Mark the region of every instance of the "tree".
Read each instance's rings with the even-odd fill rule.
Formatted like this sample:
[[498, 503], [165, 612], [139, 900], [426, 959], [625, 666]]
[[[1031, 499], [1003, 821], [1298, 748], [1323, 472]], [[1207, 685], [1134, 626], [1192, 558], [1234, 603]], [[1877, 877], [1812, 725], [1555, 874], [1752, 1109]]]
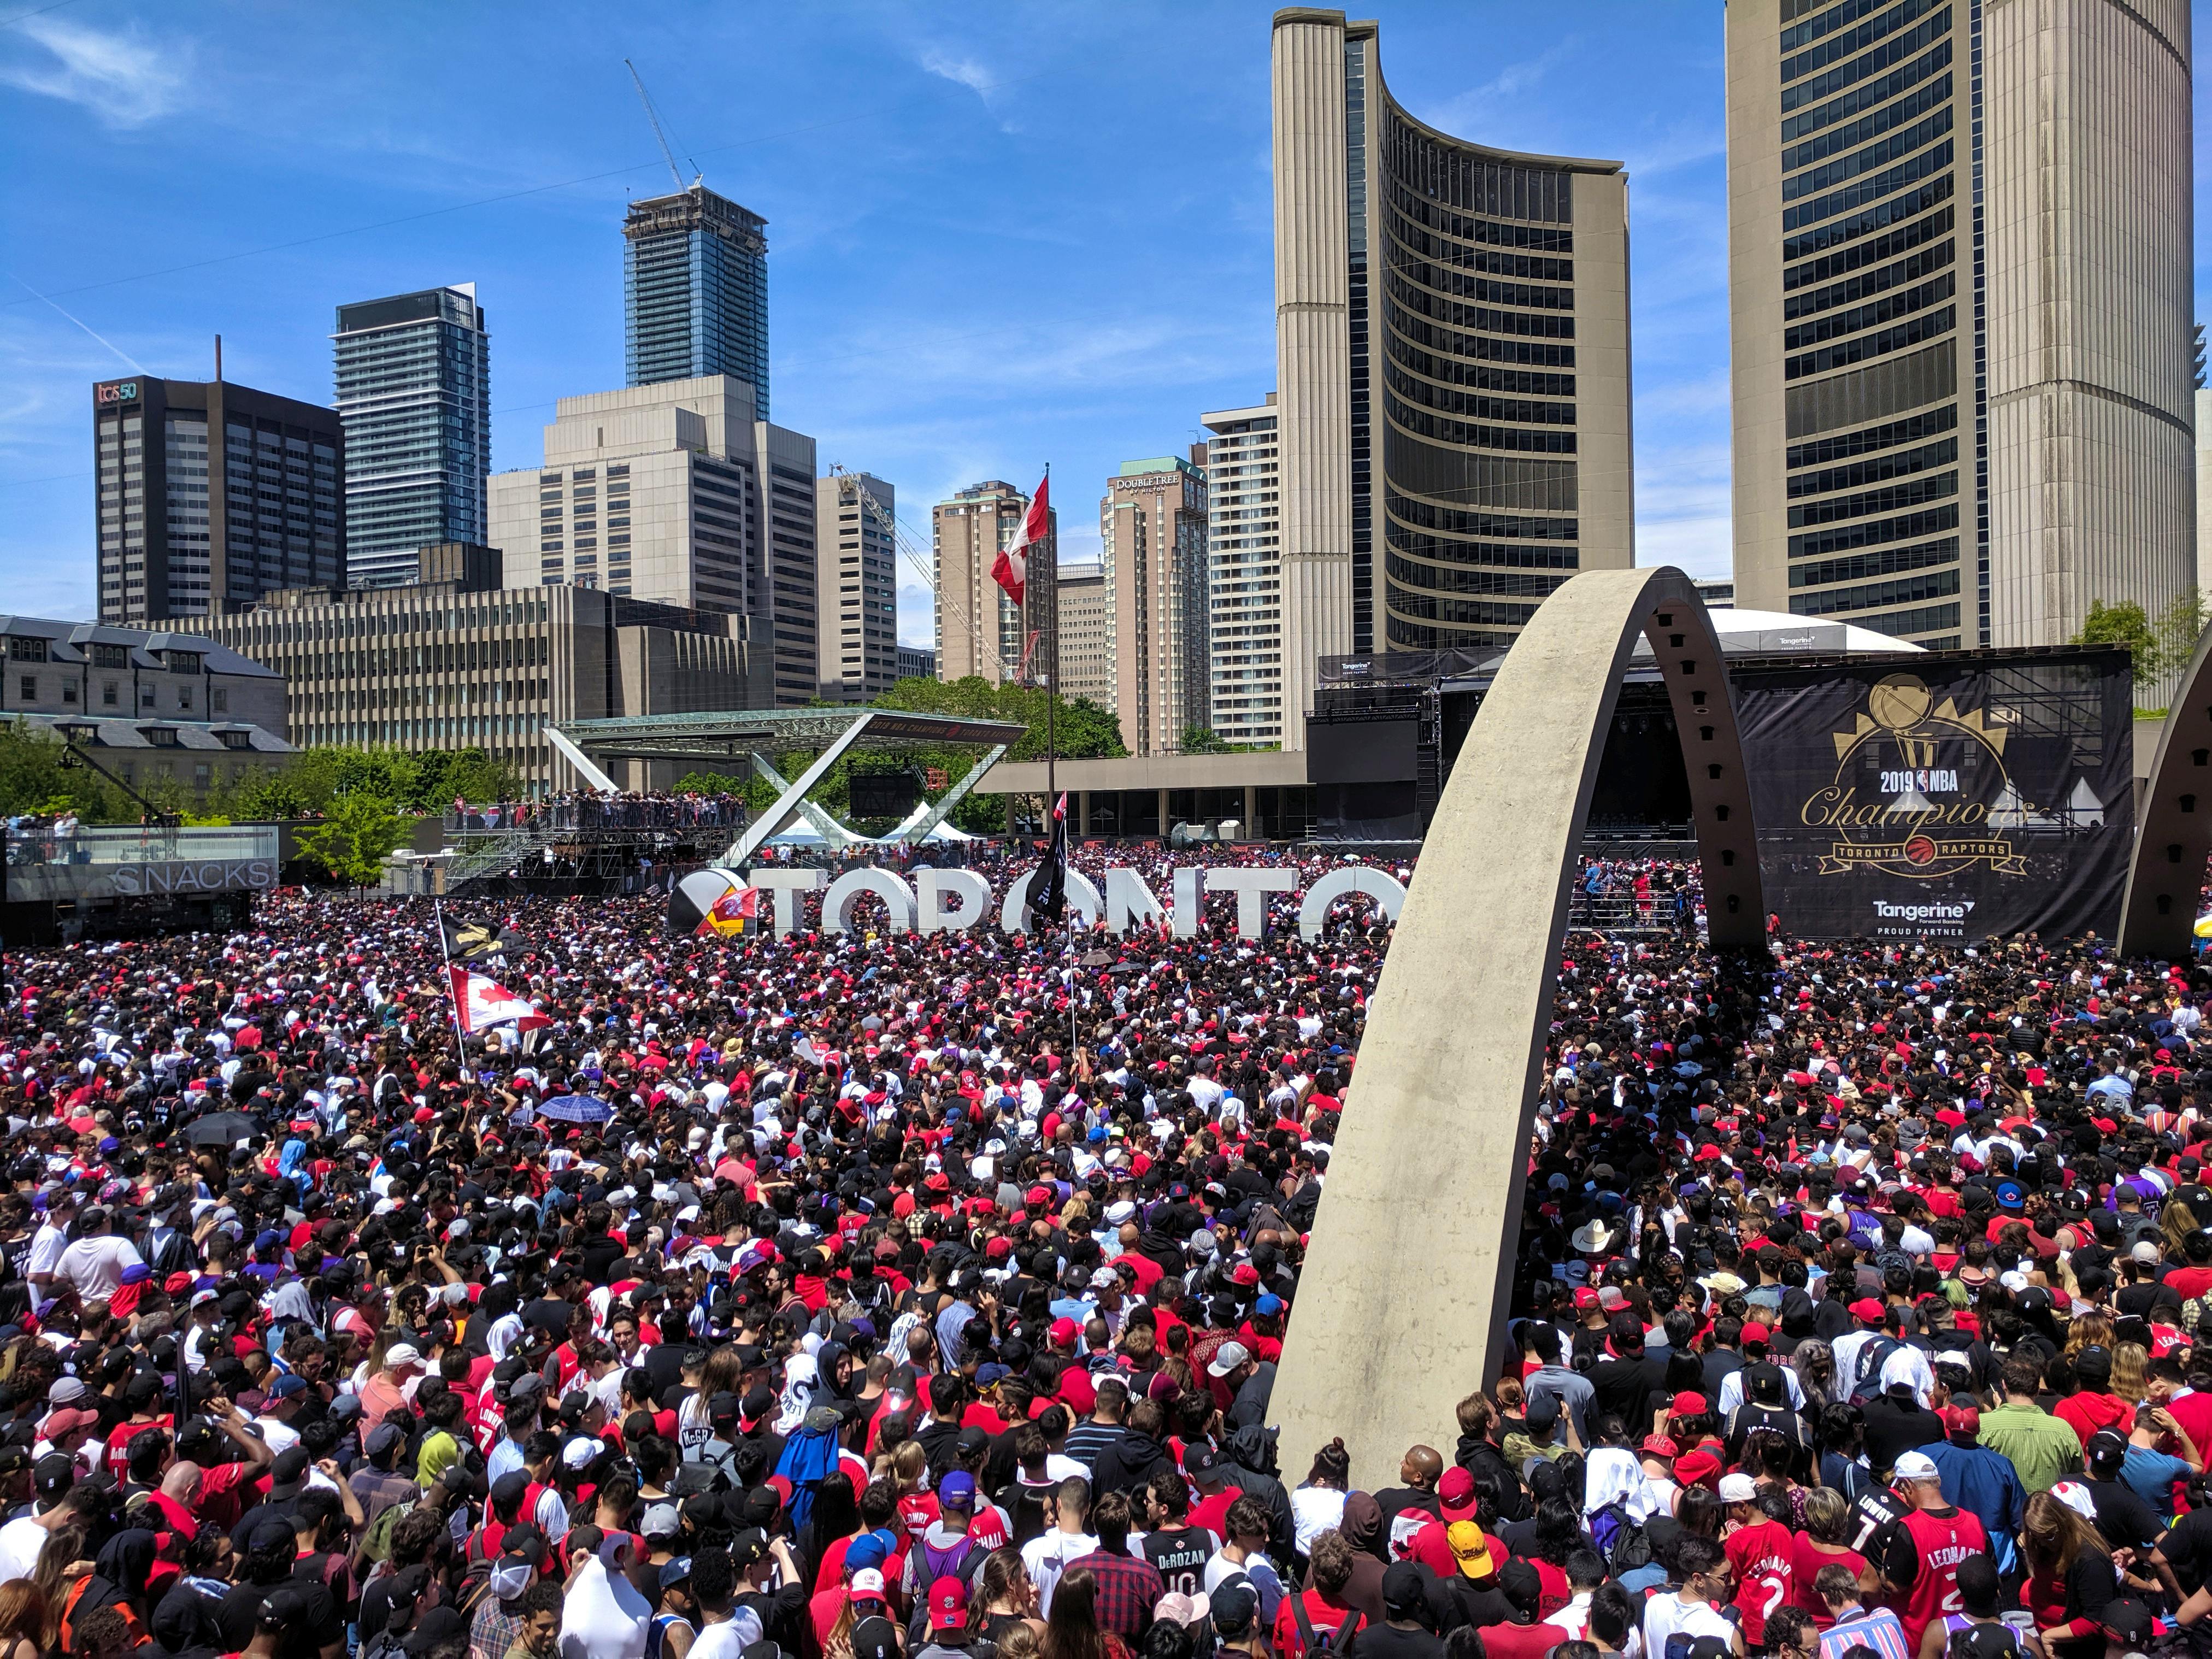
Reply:
[[301, 828], [296, 837], [302, 855], [336, 878], [360, 887], [373, 884], [381, 878], [383, 860], [408, 837], [407, 824], [386, 800], [367, 793], [344, 794], [331, 802], [323, 823]]
[[676, 793], [702, 795], [745, 795], [749, 780], [717, 773], [693, 771], [678, 779], [674, 787]]
[[2122, 646], [2130, 652], [2135, 684], [2139, 689], [2161, 678], [2164, 659], [2160, 641], [2142, 605], [2130, 600], [2108, 606], [2100, 601], [2092, 601], [2083, 626], [2071, 642], [2079, 645], [2112, 644]]
[[1200, 726], [1187, 726], [1182, 731], [1178, 746], [1181, 752], [1187, 754], [1218, 754], [1236, 752], [1236, 748], [1212, 729]]

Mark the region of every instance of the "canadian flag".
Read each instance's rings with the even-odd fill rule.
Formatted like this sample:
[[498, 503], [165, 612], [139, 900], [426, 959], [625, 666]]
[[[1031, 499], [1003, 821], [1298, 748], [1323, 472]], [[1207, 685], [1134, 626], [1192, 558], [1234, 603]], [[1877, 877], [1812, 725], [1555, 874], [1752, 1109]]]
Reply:
[[472, 1033], [511, 1022], [522, 1030], [550, 1024], [550, 1018], [538, 1012], [528, 1000], [512, 994], [485, 975], [471, 973], [460, 967], [448, 967], [449, 988], [465, 1030]]
[[1048, 472], [1037, 488], [1020, 529], [1012, 541], [998, 553], [991, 570], [992, 579], [1018, 605], [1022, 604], [1026, 586], [1027, 550], [1044, 540], [1049, 523], [1048, 491]]

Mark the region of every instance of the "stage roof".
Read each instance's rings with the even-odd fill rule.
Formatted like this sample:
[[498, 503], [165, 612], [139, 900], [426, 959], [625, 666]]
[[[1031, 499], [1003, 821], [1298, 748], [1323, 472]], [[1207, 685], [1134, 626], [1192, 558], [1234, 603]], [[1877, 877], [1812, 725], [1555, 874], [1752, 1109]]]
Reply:
[[926, 745], [973, 746], [1012, 745], [1027, 734], [1027, 727], [1017, 723], [882, 708], [847, 707], [765, 710], [737, 710], [557, 722], [562, 734], [591, 754], [610, 758], [739, 759], [753, 751], [826, 748], [837, 742], [865, 715], [866, 722], [848, 746], [868, 750]]

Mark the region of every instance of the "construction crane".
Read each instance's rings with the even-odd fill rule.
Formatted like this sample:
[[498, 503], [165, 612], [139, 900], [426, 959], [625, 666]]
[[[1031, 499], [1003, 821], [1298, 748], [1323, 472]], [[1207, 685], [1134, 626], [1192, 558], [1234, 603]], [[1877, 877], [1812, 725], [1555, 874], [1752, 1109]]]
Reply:
[[932, 560], [854, 473], [833, 461], [829, 471], [840, 482], [841, 505], [847, 492], [856, 497], [859, 507], [890, 536], [897, 550], [931, 591], [939, 604], [951, 608], [971, 637], [976, 639], [997, 665], [1003, 679], [1012, 682], [1020, 680], [1019, 670], [1009, 666], [996, 647], [996, 617], [988, 633], [978, 626], [959, 599], [940, 590]]
[[[637, 70], [631, 60], [625, 58], [625, 63], [678, 191], [687, 189], [677, 164], [662, 122]], [[696, 160], [687, 155], [695, 168], [694, 184], [698, 183], [704, 175], [696, 169]]]

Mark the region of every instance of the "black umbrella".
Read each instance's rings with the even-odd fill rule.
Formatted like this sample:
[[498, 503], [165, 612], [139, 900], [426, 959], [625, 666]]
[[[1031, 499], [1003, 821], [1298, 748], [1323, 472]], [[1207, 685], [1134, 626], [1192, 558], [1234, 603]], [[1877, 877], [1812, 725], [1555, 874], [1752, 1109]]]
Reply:
[[254, 1119], [240, 1112], [224, 1110], [204, 1115], [187, 1125], [184, 1132], [185, 1141], [193, 1146], [221, 1145], [240, 1142], [264, 1132], [264, 1127]]

